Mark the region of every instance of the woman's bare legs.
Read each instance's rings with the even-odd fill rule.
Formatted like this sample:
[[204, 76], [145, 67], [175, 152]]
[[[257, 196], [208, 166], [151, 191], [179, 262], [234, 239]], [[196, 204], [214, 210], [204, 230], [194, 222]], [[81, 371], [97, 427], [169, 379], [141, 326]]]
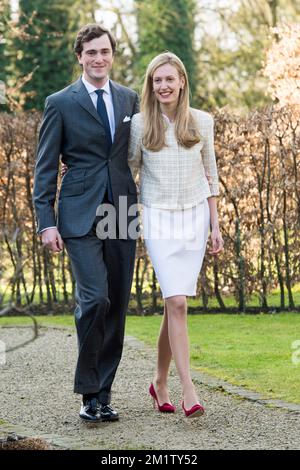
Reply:
[[184, 405], [186, 409], [190, 409], [194, 405], [199, 402], [191, 377], [190, 370], [190, 363], [189, 344], [187, 322], [187, 301], [185, 296], [174, 296], [166, 299], [165, 300], [167, 311], [168, 328], [170, 349], [175, 362], [182, 386]]
[[161, 325], [160, 332], [157, 345], [158, 352], [157, 361], [157, 369], [155, 378], [153, 382], [155, 390], [156, 391], [159, 403], [161, 405], [165, 403], [170, 403], [170, 400], [167, 386], [168, 376], [169, 369], [172, 357], [172, 352], [170, 346], [169, 340], [168, 323], [168, 315], [167, 306], [165, 302], [164, 309], [164, 313]]

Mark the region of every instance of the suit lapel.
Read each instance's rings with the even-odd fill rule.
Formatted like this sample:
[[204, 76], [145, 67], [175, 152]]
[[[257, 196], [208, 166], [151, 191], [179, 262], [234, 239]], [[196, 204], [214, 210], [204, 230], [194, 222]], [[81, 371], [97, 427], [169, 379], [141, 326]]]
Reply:
[[76, 82], [74, 83], [72, 91], [73, 93], [73, 97], [81, 107], [85, 109], [91, 116], [97, 120], [99, 124], [103, 125], [102, 121], [96, 109], [95, 108], [87, 90], [82, 81], [81, 78]]
[[122, 109], [124, 109], [124, 95], [116, 83], [110, 80], [110, 83], [112, 95], [114, 109], [115, 125], [115, 136], [122, 121], [123, 116]]
[[[80, 106], [84, 109], [104, 128], [102, 121], [93, 104], [88, 92], [80, 77], [73, 85], [72, 89], [73, 97]], [[124, 104], [124, 92], [122, 92], [117, 83], [110, 80], [110, 82], [112, 97], [114, 110], [115, 124], [115, 139], [117, 134], [120, 125], [122, 124]]]

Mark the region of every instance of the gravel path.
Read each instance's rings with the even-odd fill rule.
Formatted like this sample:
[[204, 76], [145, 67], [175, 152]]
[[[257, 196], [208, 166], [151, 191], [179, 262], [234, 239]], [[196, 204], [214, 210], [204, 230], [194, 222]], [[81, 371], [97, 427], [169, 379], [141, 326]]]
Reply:
[[[0, 365], [0, 384], [1, 420], [32, 430], [39, 436], [44, 433], [76, 442], [76, 448], [123, 449], [193, 450], [200, 449], [300, 449], [300, 413], [269, 408], [259, 404], [227, 395], [219, 391], [215, 391], [204, 385], [196, 386], [207, 413], [199, 419], [187, 420], [179, 406], [175, 415], [165, 415], [153, 410], [147, 391], [148, 386], [153, 374], [155, 362], [155, 352], [146, 346], [142, 349], [136, 348], [131, 341], [126, 341], [123, 357], [114, 386], [112, 403], [119, 412], [121, 419], [115, 423], [102, 423], [93, 427], [88, 427], [78, 419], [80, 397], [72, 392], [76, 355], [76, 336], [73, 330], [48, 328], [42, 328], [38, 339], [12, 352], [7, 353], [6, 365]], [[0, 330], [0, 340], [4, 341], [8, 348], [24, 342], [32, 337], [32, 330], [28, 328], [2, 328]], [[180, 403], [180, 385], [173, 368], [169, 383], [172, 400], [176, 404]]]

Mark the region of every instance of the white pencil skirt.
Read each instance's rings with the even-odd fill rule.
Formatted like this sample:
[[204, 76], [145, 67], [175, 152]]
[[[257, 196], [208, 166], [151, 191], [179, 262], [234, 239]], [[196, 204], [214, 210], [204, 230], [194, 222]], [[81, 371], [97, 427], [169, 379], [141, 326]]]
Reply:
[[210, 222], [210, 213], [207, 199], [192, 208], [181, 210], [167, 210], [143, 206], [143, 235], [148, 253], [155, 271], [164, 298], [180, 295], [191, 296], [196, 295], [197, 283], [198, 278], [202, 265], [208, 239]]

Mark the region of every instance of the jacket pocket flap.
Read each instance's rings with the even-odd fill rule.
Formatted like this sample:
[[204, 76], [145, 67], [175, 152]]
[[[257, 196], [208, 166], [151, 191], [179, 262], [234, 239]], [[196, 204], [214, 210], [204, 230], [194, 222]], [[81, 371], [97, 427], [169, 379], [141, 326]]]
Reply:
[[87, 169], [77, 168], [79, 169], [75, 168], [70, 170], [69, 176], [72, 179], [77, 180], [83, 178], [86, 174]]
[[73, 196], [82, 194], [84, 191], [84, 180], [75, 182], [69, 182], [62, 185], [60, 193], [61, 197], [69, 196]]

